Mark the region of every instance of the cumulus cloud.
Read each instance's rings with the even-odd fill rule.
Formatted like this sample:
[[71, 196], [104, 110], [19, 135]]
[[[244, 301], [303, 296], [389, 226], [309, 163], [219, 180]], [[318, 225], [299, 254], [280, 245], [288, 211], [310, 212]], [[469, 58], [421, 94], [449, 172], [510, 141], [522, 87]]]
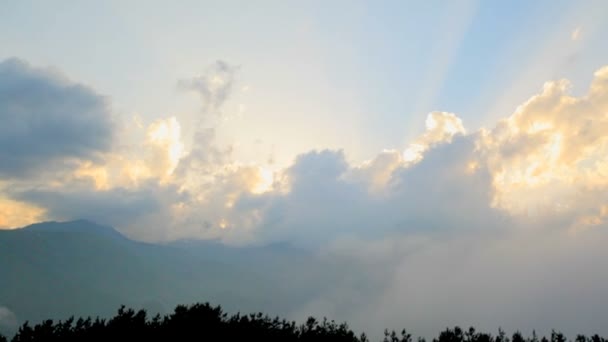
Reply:
[[[391, 217], [408, 229], [384, 232], [362, 220], [375, 235], [335, 236], [325, 250], [327, 260], [342, 260], [355, 271], [346, 271], [327, 291], [311, 301], [299, 312], [339, 317], [371, 331], [389, 327], [413, 327], [416, 334], [430, 335], [448, 325], [474, 326], [495, 332], [499, 325], [511, 331], [519, 329], [530, 335], [532, 329], [544, 334], [558, 328], [571, 336], [582, 331], [606, 333], [605, 326], [598, 314], [606, 304], [608, 292], [604, 285], [608, 277], [603, 261], [607, 255], [603, 246], [607, 238], [606, 163], [608, 104], [607, 67], [597, 71], [587, 94], [577, 97], [570, 95], [570, 84], [563, 80], [546, 83], [538, 95], [533, 96], [493, 128], [455, 137], [425, 150], [412, 165], [389, 151], [359, 168], [374, 178], [381, 174], [388, 202], [379, 207], [385, 210], [394, 204], [396, 210], [387, 212], [364, 206], [380, 222], [390, 222]], [[362, 207], [351, 206], [352, 215], [358, 216]], [[320, 206], [332, 205], [320, 200]]]
[[[244, 212], [255, 212], [260, 219], [256, 237], [265, 240], [290, 240], [297, 244], [317, 244], [346, 236], [375, 237], [390, 234], [408, 234], [445, 232], [458, 233], [490, 227], [497, 229], [505, 224], [506, 216], [499, 210], [491, 207], [492, 192], [492, 179], [487, 169], [481, 167], [471, 168], [471, 164], [475, 157], [475, 138], [462, 136], [451, 143], [440, 144], [427, 152], [424, 159], [414, 165], [405, 163], [395, 166], [401, 160], [392, 153], [384, 153], [388, 161], [374, 161], [361, 168], [350, 166], [341, 151], [315, 151], [299, 156], [285, 174], [289, 191], [271, 192], [260, 195], [247, 194], [238, 201], [235, 209]], [[370, 182], [374, 182], [378, 174], [388, 179], [381, 193], [369, 187]]]
[[[109, 134], [120, 140], [120, 148], [109, 149], [97, 160], [84, 159], [71, 161], [60, 171], [46, 177], [27, 178], [18, 182], [12, 181], [2, 185], [6, 203], [11, 203], [10, 210], [0, 210], [0, 224], [7, 227], [30, 222], [15, 219], [13, 212], [19, 208], [30, 208], [30, 220], [42, 219], [65, 220], [83, 218], [114, 226], [125, 233], [139, 239], [153, 241], [164, 241], [190, 237], [205, 238], [216, 238], [222, 234], [222, 229], [240, 222], [235, 218], [228, 220], [227, 210], [243, 192], [255, 193], [270, 185], [267, 172], [257, 166], [237, 164], [231, 157], [231, 147], [220, 147], [215, 142], [215, 127], [203, 127], [201, 122], [196, 123], [191, 146], [186, 150], [180, 123], [175, 116], [146, 123], [139, 119], [126, 133], [143, 138], [137, 143], [119, 134]], [[230, 94], [235, 69], [222, 62], [217, 62], [204, 75], [191, 79], [191, 85], [201, 92], [204, 106], [210, 110], [219, 110]], [[205, 83], [209, 88], [202, 90]]]
[[598, 194], [606, 188], [605, 176], [608, 148], [608, 137], [605, 133], [608, 128], [608, 81], [608, 70], [605, 66], [597, 72], [587, 95], [576, 97], [570, 95], [571, 84], [565, 80], [546, 82], [541, 93], [532, 97], [518, 108], [514, 114], [498, 123], [492, 131], [482, 131], [479, 141], [480, 151], [492, 174], [495, 190], [494, 204], [517, 214], [532, 212], [551, 215], [569, 214], [574, 218], [585, 212], [597, 210], [606, 203], [606, 197]]
[[[254, 241], [289, 240], [313, 244], [351, 234], [369, 236], [392, 233], [474, 231], [483, 227], [504, 228], [510, 220], [535, 210], [560, 219], [566, 225], [573, 227], [601, 225], [608, 215], [604, 176], [608, 172], [607, 147], [608, 67], [597, 71], [588, 93], [580, 97], [571, 97], [567, 80], [547, 82], [540, 93], [532, 97], [494, 127], [468, 133], [459, 117], [450, 112], [433, 112], [425, 119], [426, 131], [403, 149], [385, 150], [368, 162], [348, 163], [342, 151], [313, 151], [300, 155], [290, 167], [270, 172], [257, 165], [242, 165], [232, 159], [232, 146], [218, 146], [215, 140], [215, 127], [196, 126], [191, 145], [186, 149], [178, 120], [173, 117], [140, 125], [145, 139], [127, 155], [117, 151], [105, 154], [102, 164], [81, 160], [71, 173], [56, 181], [52, 187], [38, 183], [11, 187], [12, 198], [47, 210], [48, 216], [69, 217], [92, 211], [87, 205], [106, 207], [98, 212], [118, 211], [114, 223], [130, 226], [147, 211], [157, 212], [163, 206], [166, 216], [158, 230], [167, 232], [162, 237], [219, 237], [229, 241]], [[236, 68], [218, 61], [202, 75], [180, 82], [180, 87], [199, 92], [206, 110], [218, 111], [229, 98], [234, 84]], [[4, 69], [33, 75], [60, 89], [78, 89], [95, 99], [93, 91], [52, 77], [21, 62], [4, 62]], [[66, 201], [51, 201], [54, 192]], [[80, 136], [67, 136], [76, 143]], [[32, 95], [45, 99], [44, 92]], [[106, 103], [93, 100], [84, 103]], [[104, 120], [101, 127], [109, 127]]]
[[107, 100], [86, 86], [72, 82], [56, 72], [35, 68], [20, 59], [8, 59], [0, 63], [0, 146], [0, 176], [20, 178], [57, 168], [61, 168], [67, 159], [77, 159], [98, 160], [101, 154], [109, 150], [112, 144], [114, 124], [108, 106]]
[[243, 213], [255, 213], [261, 219], [255, 236], [256, 240], [268, 241], [277, 240], [293, 240], [299, 243], [318, 242], [324, 238], [330, 237], [341, 231], [356, 230], [367, 222], [356, 222], [361, 217], [355, 213], [365, 213], [365, 203], [372, 203], [366, 195], [366, 189], [358, 184], [342, 180], [341, 176], [346, 172], [348, 165], [342, 151], [315, 151], [299, 156], [293, 165], [285, 171], [285, 177], [288, 184], [288, 191], [278, 191], [260, 195], [254, 195], [248, 194], [240, 199], [235, 206], [235, 210], [243, 210]]
[[[606, 303], [596, 298], [608, 298], [604, 284], [608, 278], [604, 267], [607, 209], [606, 157], [607, 83], [608, 68], [597, 71], [588, 93], [579, 97], [570, 96], [570, 84], [565, 81], [547, 82], [538, 95], [533, 96], [493, 128], [467, 134], [456, 115], [433, 114], [427, 122], [427, 131], [414, 141], [422, 147], [414, 159], [396, 150], [386, 150], [375, 158], [359, 165], [348, 164], [342, 151], [315, 151], [300, 155], [280, 178], [287, 185], [263, 194], [244, 193], [227, 215], [251, 215], [257, 219], [252, 237], [264, 241], [287, 240], [311, 246], [323, 246], [322, 254], [326, 261], [344, 266], [328, 288], [294, 314], [301, 318], [312, 313], [347, 320], [364, 329], [414, 327], [416, 334], [431, 334], [447, 325], [472, 325], [495, 331], [498, 323], [508, 330], [522, 329], [529, 334], [533, 328], [542, 333], [558, 328], [572, 336], [582, 330], [604, 333], [600, 312]], [[445, 119], [452, 126], [432, 124]]]
[[383, 191], [386, 187], [387, 183], [391, 180], [394, 171], [402, 167], [405, 163], [402, 152], [395, 149], [386, 149], [372, 159], [364, 162], [354, 167], [345, 177], [359, 182], [366, 183], [368, 188], [372, 191], [377, 192]]
[[433, 146], [445, 142], [450, 142], [454, 136], [464, 134], [465, 130], [461, 119], [457, 117], [454, 113], [442, 112], [433, 112], [428, 115], [425, 123], [426, 127], [426, 131], [412, 143], [410, 145], [404, 152], [404, 159], [409, 162], [416, 162], [422, 159], [423, 153]]
[[[240, 165], [231, 158], [231, 147], [221, 148], [214, 143], [215, 128], [201, 128], [196, 131], [191, 148], [185, 151], [177, 118], [161, 119], [148, 126], [141, 159], [122, 161], [123, 174], [128, 171], [135, 182], [112, 181], [112, 172], [85, 165], [78, 168], [79, 176], [95, 179], [96, 186], [83, 197], [93, 197], [97, 190], [104, 194], [125, 191], [125, 198], [138, 193], [152, 199], [151, 192], [158, 191], [169, 198], [161, 204], [168, 208], [167, 219], [161, 220], [167, 233], [158, 236], [220, 238], [230, 241], [258, 241], [292, 240], [306, 245], [357, 233], [366, 236], [395, 233], [474, 231], [488, 228], [505, 228], [514, 216], [530, 214], [530, 208], [541, 208], [571, 227], [601, 225], [608, 213], [602, 191], [606, 184], [600, 176], [606, 171], [605, 148], [606, 68], [598, 71], [587, 95], [577, 98], [568, 95], [569, 85], [566, 81], [547, 82], [541, 93], [532, 97], [518, 108], [513, 115], [501, 121], [491, 130], [484, 129], [467, 134], [461, 121], [454, 113], [432, 112], [426, 120], [426, 131], [404, 150], [386, 150], [372, 160], [358, 164], [348, 163], [342, 151], [314, 151], [300, 155], [291, 166], [270, 176], [260, 166]], [[45, 203], [33, 202], [35, 197], [44, 198], [44, 192], [33, 189], [18, 198], [45, 208]], [[144, 200], [131, 203], [137, 208], [159, 210]], [[210, 92], [209, 102], [222, 103]], [[156, 183], [156, 187], [139, 190]], [[57, 207], [49, 213], [60, 213]]]

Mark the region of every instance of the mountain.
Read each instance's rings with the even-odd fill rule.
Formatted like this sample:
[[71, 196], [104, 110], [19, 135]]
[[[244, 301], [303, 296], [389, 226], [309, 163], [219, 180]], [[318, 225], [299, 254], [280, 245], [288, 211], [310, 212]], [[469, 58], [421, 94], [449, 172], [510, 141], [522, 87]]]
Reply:
[[21, 322], [25, 320], [38, 321], [48, 318], [62, 319], [71, 316], [111, 316], [121, 304], [133, 307], [143, 307], [154, 313], [173, 309], [176, 304], [206, 301], [220, 304], [228, 310], [255, 311], [284, 314], [310, 299], [316, 287], [310, 284], [321, 284], [322, 274], [317, 278], [314, 272], [300, 272], [301, 268], [323, 270], [310, 254], [285, 245], [239, 248], [226, 246], [212, 242], [192, 241], [167, 244], [150, 244], [130, 240], [112, 228], [81, 220], [68, 222], [45, 222], [13, 230], [0, 230], [0, 306], [10, 309]]
[[87, 220], [79, 219], [81, 220], [77, 220], [66, 222], [58, 222], [52, 221], [33, 224], [22, 228], [22, 231], [51, 232], [72, 233], [88, 233], [118, 239], [126, 239], [123, 235], [113, 228], [108, 226], [103, 226]]

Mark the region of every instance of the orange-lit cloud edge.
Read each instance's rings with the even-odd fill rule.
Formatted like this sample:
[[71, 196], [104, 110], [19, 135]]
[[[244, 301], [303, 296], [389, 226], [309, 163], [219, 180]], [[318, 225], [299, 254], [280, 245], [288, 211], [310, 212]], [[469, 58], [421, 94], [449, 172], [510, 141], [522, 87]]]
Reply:
[[[356, 164], [348, 164], [337, 176], [337, 181], [367, 189], [364, 195], [373, 198], [390, 197], [400, 174], [424, 162], [430, 152], [462, 138], [470, 141], [474, 147], [460, 160], [449, 164], [449, 182], [466, 182], [487, 174], [490, 179], [488, 206], [519, 220], [531, 220], [551, 216], [569, 217], [566, 229], [573, 233], [603, 225], [608, 217], [608, 199], [603, 195], [608, 189], [608, 71], [607, 66], [596, 71], [587, 93], [581, 96], [571, 96], [569, 80], [547, 81], [540, 91], [516, 108], [511, 115], [501, 120], [491, 129], [466, 130], [461, 119], [455, 113], [435, 112], [428, 114], [425, 132], [405, 147], [384, 150], [373, 159]], [[204, 130], [198, 130], [192, 145], [187, 148], [180, 121], [172, 116], [147, 123], [128, 124], [122, 133], [122, 139], [129, 135], [144, 137], [143, 141], [104, 154], [103, 160], [76, 160], [70, 172], [38, 181], [37, 187], [50, 191], [68, 191], [74, 182], [85, 183], [95, 191], [101, 193], [117, 189], [134, 190], [145, 184], [153, 183], [160, 187], [172, 187], [189, 196], [177, 199], [161, 199], [164, 214], [151, 213], [120, 227], [135, 237], [150, 240], [162, 240], [195, 237], [244, 241], [255, 240], [257, 232], [268, 224], [266, 211], [269, 199], [289, 196], [296, 176], [296, 164], [281, 168], [239, 163], [231, 158], [230, 151], [214, 146], [213, 137], [204, 135]], [[16, 199], [6, 193], [0, 196], [0, 227], [12, 228], [47, 219], [70, 219], [74, 217], [56, 217], [43, 206]], [[137, 226], [164, 225], [163, 234], [149, 234]], [[251, 202], [258, 198], [261, 205], [242, 205], [243, 197]], [[0, 182], [1, 190], [13, 186], [10, 179]], [[214, 84], [222, 84], [221, 75], [213, 75]], [[28, 186], [28, 180], [20, 182], [21, 186]], [[463, 192], [463, 201], [467, 201], [467, 193]], [[440, 159], [436, 167], [443, 168]], [[410, 193], [415, 197], [422, 194]]]

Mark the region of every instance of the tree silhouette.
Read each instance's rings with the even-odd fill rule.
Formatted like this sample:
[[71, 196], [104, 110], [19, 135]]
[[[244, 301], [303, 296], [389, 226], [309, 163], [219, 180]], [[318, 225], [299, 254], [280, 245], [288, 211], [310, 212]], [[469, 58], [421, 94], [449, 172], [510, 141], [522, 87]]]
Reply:
[[401, 332], [400, 338], [394, 330], [389, 333], [388, 329], [384, 331], [384, 338], [383, 342], [411, 342], [413, 337], [409, 334], [407, 332], [404, 328]]
[[[271, 342], [314, 341], [369, 342], [367, 334], [356, 335], [346, 323], [340, 323], [324, 318], [320, 321], [313, 317], [308, 318], [304, 323], [299, 325], [295, 322], [258, 313], [245, 315], [239, 313], [232, 315], [225, 313], [220, 306], [213, 306], [208, 303], [199, 303], [188, 306], [178, 305], [171, 314], [163, 316], [159, 315], [150, 318], [145, 310], [135, 310], [121, 306], [114, 317], [107, 319], [86, 317], [76, 319], [72, 317], [64, 321], [45, 320], [33, 326], [29, 322], [25, 322], [11, 340], [12, 342], [65, 341], [89, 341], [96, 342], [117, 340], [192, 341], [242, 341], [259, 340]], [[540, 342], [535, 331], [530, 338], [526, 338], [517, 330], [510, 339], [501, 328], [495, 337], [487, 333], [478, 332], [472, 327], [465, 331], [459, 327], [443, 330], [437, 338], [433, 338], [432, 342]], [[405, 330], [398, 332], [385, 330], [382, 342], [412, 342], [412, 335]], [[541, 342], [567, 342], [567, 338], [560, 332], [552, 331], [549, 339], [542, 336]], [[607, 340], [597, 335], [589, 337], [578, 335], [574, 342], [608, 342]], [[7, 338], [0, 334], [0, 342], [8, 342]], [[417, 342], [425, 342], [424, 338], [418, 338]]]

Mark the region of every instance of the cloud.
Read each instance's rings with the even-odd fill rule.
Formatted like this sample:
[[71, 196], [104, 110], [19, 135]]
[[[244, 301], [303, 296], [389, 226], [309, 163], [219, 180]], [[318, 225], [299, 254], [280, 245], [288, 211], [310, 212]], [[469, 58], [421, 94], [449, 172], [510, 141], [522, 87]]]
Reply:
[[[505, 218], [500, 211], [490, 207], [492, 195], [492, 179], [486, 168], [472, 166], [476, 161], [476, 135], [464, 136], [464, 128], [460, 119], [451, 113], [434, 112], [427, 119], [427, 130], [416, 140], [419, 146], [424, 146], [416, 160], [406, 160], [401, 152], [394, 150], [386, 150], [373, 159], [358, 165], [347, 162], [343, 152], [330, 150], [314, 151], [297, 156], [294, 164], [275, 177], [277, 181], [272, 191], [259, 195], [245, 192], [237, 202], [231, 215], [254, 215], [257, 219], [253, 241], [287, 241], [308, 246], [317, 246], [346, 236], [375, 237], [393, 234], [408, 234], [446, 232], [452, 230], [465, 231], [477, 229], [483, 224], [502, 226]], [[227, 240], [233, 236], [226, 235]]]
[[[303, 153], [287, 168], [271, 172], [258, 165], [243, 165], [232, 159], [232, 146], [219, 146], [215, 139], [216, 128], [197, 125], [190, 147], [185, 147], [178, 118], [159, 119], [141, 127], [145, 139], [129, 151], [108, 151], [101, 164], [85, 160], [50, 184], [27, 182], [9, 187], [12, 199], [34, 205], [53, 217], [77, 218], [99, 206], [102, 213], [118, 211], [111, 223], [133, 227], [150, 212], [163, 212], [164, 218], [157, 222], [158, 238], [181, 237], [222, 238], [226, 241], [255, 242], [286, 240], [315, 245], [348, 235], [379, 236], [386, 234], [428, 234], [478, 231], [490, 227], [502, 230], [511, 220], [542, 212], [547, 221], [551, 217], [572, 229], [601, 226], [608, 215], [604, 209], [608, 204], [605, 176], [608, 172], [607, 147], [608, 67], [596, 71], [588, 94], [578, 97], [569, 95], [570, 84], [565, 80], [547, 82], [539, 94], [533, 96], [493, 128], [467, 133], [460, 117], [450, 112], [431, 112], [426, 119], [426, 130], [404, 149], [385, 150], [369, 161], [355, 163], [347, 161], [343, 151], [322, 150]], [[219, 61], [200, 76], [180, 82], [181, 86], [200, 92], [205, 106], [217, 111], [229, 99], [236, 69]], [[14, 61], [9, 62], [37, 75], [41, 72]], [[62, 201], [51, 200], [55, 192]], [[64, 84], [47, 75], [55, 83]]]
[[178, 88], [188, 91], [192, 91], [198, 94], [201, 98], [203, 102], [203, 113], [213, 112], [217, 113], [219, 109], [227, 100], [233, 89], [235, 81], [235, 75], [238, 68], [230, 65], [224, 61], [218, 60], [201, 75], [187, 79], [180, 80], [178, 83]]
[[179, 123], [175, 117], [157, 120], [150, 125], [147, 130], [145, 143], [147, 156], [146, 161], [148, 169], [153, 171], [155, 177], [164, 180], [171, 176], [184, 154], [184, 145], [181, 139], [181, 128]]
[[422, 158], [422, 154], [434, 145], [446, 142], [451, 142], [453, 136], [465, 134], [465, 130], [461, 120], [454, 113], [442, 112], [433, 112], [428, 115], [425, 123], [426, 127], [425, 133], [416, 139], [403, 153], [405, 161], [412, 162], [417, 162]]
[[179, 208], [179, 214], [166, 229], [172, 233], [164, 236], [220, 238], [227, 242], [248, 242], [261, 243], [286, 240], [309, 246], [316, 246], [349, 236], [374, 237], [395, 234], [458, 235], [489, 230], [500, 234], [531, 213], [542, 214], [538, 219], [554, 223], [561, 229], [601, 226], [608, 215], [604, 209], [608, 203], [602, 191], [608, 183], [603, 181], [608, 163], [605, 159], [606, 138], [604, 134], [606, 122], [606, 68], [596, 73], [588, 94], [577, 98], [569, 95], [569, 83], [564, 80], [546, 83], [541, 92], [524, 103], [509, 117], [502, 120], [491, 130], [483, 129], [467, 134], [462, 121], [454, 113], [432, 112], [426, 120], [426, 130], [403, 151], [387, 149], [371, 160], [359, 164], [348, 162], [342, 151], [321, 150], [301, 154], [290, 167], [273, 173], [274, 184], [263, 191], [255, 190], [263, 181], [264, 168], [237, 164], [231, 157], [231, 147], [223, 149], [215, 145], [215, 128], [197, 130], [194, 146], [177, 162], [170, 182], [189, 194], [188, 200], [171, 206]]
[[330, 287], [295, 312], [296, 317], [303, 318], [311, 314], [344, 320], [372, 334], [380, 334], [385, 327], [396, 329], [404, 327], [414, 334], [430, 337], [447, 326], [474, 326], [479, 329], [495, 332], [501, 327], [509, 332], [519, 330], [531, 335], [533, 329], [540, 334], [549, 334], [553, 328], [572, 336], [583, 331], [605, 334], [607, 330], [600, 314], [605, 306], [608, 291], [604, 285], [608, 276], [602, 261], [606, 254], [603, 243], [608, 236], [605, 230], [596, 230], [588, 234], [574, 237], [564, 232], [556, 234], [546, 229], [542, 231], [514, 230], [500, 236], [484, 233], [458, 235], [445, 238], [396, 235], [373, 239], [350, 239], [337, 241], [326, 248], [322, 258], [324, 262], [340, 265]]
[[[437, 145], [427, 151], [423, 159], [413, 165], [403, 162], [398, 153], [387, 152], [361, 167], [353, 167], [347, 163], [341, 151], [315, 151], [299, 156], [291, 167], [285, 171], [288, 190], [270, 192], [261, 195], [247, 194], [240, 198], [235, 207], [235, 211], [255, 212], [259, 219], [255, 238], [267, 241], [288, 240], [298, 244], [317, 245], [347, 236], [374, 237], [395, 234], [434, 234], [439, 232], [457, 234], [493, 227], [496, 231], [505, 225], [506, 217], [502, 211], [491, 207], [493, 193], [491, 176], [488, 170], [481, 167], [471, 168], [471, 163], [476, 160], [475, 136], [462, 136], [448, 143]], [[379, 176], [385, 185], [380, 192], [369, 184], [376, 184]]]
[[[414, 333], [428, 336], [448, 325], [474, 326], [496, 332], [499, 323], [507, 331], [522, 330], [529, 335], [533, 329], [544, 335], [557, 328], [571, 336], [582, 331], [607, 332], [599, 313], [606, 304], [608, 291], [604, 285], [608, 279], [603, 261], [608, 256], [603, 246], [608, 238], [607, 157], [608, 67], [597, 71], [587, 94], [577, 97], [570, 95], [570, 84], [564, 80], [547, 82], [540, 92], [518, 107], [512, 115], [502, 120], [492, 129], [461, 135], [424, 150], [412, 164], [389, 151], [358, 167], [356, 179], [381, 177], [381, 190], [372, 193], [387, 199], [379, 206], [350, 206], [346, 211], [374, 234], [365, 235], [352, 228], [351, 234], [333, 235], [323, 250], [326, 262], [343, 263], [343, 271], [329, 289], [301, 308], [299, 317], [309, 314], [336, 317], [373, 332], [385, 327], [414, 329]], [[331, 207], [337, 205], [320, 197], [313, 201], [305, 202], [307, 207]], [[381, 229], [391, 222], [397, 222], [398, 230]], [[373, 213], [375, 225], [366, 220], [364, 212]]]
[[10, 310], [6, 307], [0, 305], [0, 332], [7, 331], [12, 331], [16, 330], [19, 324], [18, 320], [15, 314]]
[[504, 208], [515, 214], [527, 212], [543, 212], [548, 215], [568, 214], [575, 218], [579, 214], [606, 204], [606, 198], [598, 193], [608, 185], [604, 180], [608, 148], [608, 137], [605, 133], [608, 128], [608, 81], [608, 69], [605, 67], [597, 71], [587, 94], [579, 97], [570, 96], [570, 83], [566, 80], [547, 82], [540, 93], [532, 97], [518, 108], [513, 115], [500, 121], [492, 131], [482, 131], [479, 143], [480, 151], [493, 177], [495, 192], [494, 205]]
[[330, 238], [340, 231], [357, 230], [358, 226], [365, 225], [366, 222], [355, 222], [361, 218], [357, 213], [366, 213], [365, 205], [368, 201], [367, 190], [359, 184], [346, 181], [340, 178], [348, 170], [348, 165], [341, 151], [324, 150], [307, 153], [299, 156], [291, 167], [285, 171], [285, 175], [288, 191], [280, 191], [259, 195], [247, 194], [235, 204], [235, 210], [243, 209], [245, 213], [254, 211], [261, 219], [255, 233], [255, 239], [265, 241], [288, 240], [298, 243], [320, 242], [321, 239]]
[[402, 167], [406, 163], [403, 157], [403, 153], [401, 151], [394, 149], [386, 149], [372, 159], [364, 162], [359, 165], [353, 167], [345, 178], [349, 179], [367, 184], [367, 187], [373, 192], [380, 192], [386, 189], [386, 185], [391, 179], [394, 171]]
[[72, 82], [56, 72], [32, 67], [23, 60], [9, 59], [0, 63], [0, 146], [0, 176], [5, 177], [21, 178], [58, 168], [62, 168], [67, 159], [99, 160], [101, 154], [111, 149], [114, 127], [107, 100], [86, 86]]
[[494, 127], [466, 134], [460, 120], [454, 115], [430, 116], [437, 122], [445, 119], [458, 124], [449, 129], [439, 124], [427, 124], [427, 131], [415, 140], [422, 148], [416, 158], [409, 159], [397, 150], [384, 151], [371, 160], [358, 165], [347, 162], [343, 152], [326, 150], [302, 154], [277, 178], [287, 185], [260, 195], [245, 193], [238, 200], [231, 215], [251, 213], [258, 221], [249, 231], [253, 241], [286, 240], [311, 247], [321, 248], [321, 257], [327, 264], [340, 265], [328, 288], [292, 314], [299, 319], [311, 314], [345, 320], [365, 330], [378, 332], [385, 327], [414, 329], [414, 333], [428, 336], [448, 325], [474, 326], [495, 332], [499, 324], [510, 331], [519, 329], [530, 335], [532, 328], [545, 335], [557, 327], [571, 336], [582, 331], [606, 332], [601, 315], [608, 293], [604, 285], [608, 276], [602, 261], [608, 256], [603, 246], [607, 238], [608, 201], [606, 124], [608, 109], [608, 67], [597, 71], [587, 94], [577, 97], [571, 95], [568, 81], [547, 82], [541, 90]]
[[26, 203], [2, 197], [0, 197], [0, 228], [15, 228], [25, 226], [34, 222], [39, 222], [44, 216], [45, 210], [30, 203]]
[[[135, 188], [114, 187], [107, 190], [98, 190], [92, 187], [87, 183], [79, 183], [66, 184], [59, 188], [52, 188], [30, 189], [23, 191], [11, 193], [12, 198], [35, 205], [46, 209], [46, 217], [55, 220], [87, 219], [99, 223], [119, 227], [121, 231], [135, 237], [145, 240], [162, 240], [167, 238], [166, 228], [170, 227], [171, 211], [171, 205], [187, 199], [187, 193], [182, 193], [174, 186], [163, 186], [153, 181], [148, 181], [140, 184]], [[143, 222], [149, 219], [153, 216], [156, 221], [153, 227], [143, 226]]]
[[[176, 117], [156, 119], [148, 124], [138, 119], [133, 127], [125, 127], [121, 134], [109, 133], [117, 141], [114, 145], [96, 156], [97, 160], [81, 159], [65, 161], [62, 169], [51, 174], [37, 177], [29, 176], [17, 181], [9, 181], [0, 184], [9, 207], [0, 211], [0, 225], [5, 226], [24, 225], [38, 219], [66, 220], [83, 218], [114, 226], [123, 232], [138, 239], [153, 241], [164, 241], [190, 237], [205, 238], [216, 238], [221, 235], [221, 227], [227, 227], [225, 208], [244, 192], [259, 192], [270, 185], [267, 172], [256, 166], [240, 165], [231, 159], [231, 146], [225, 148], [215, 145], [215, 128], [196, 124], [190, 149], [186, 151], [180, 123]], [[221, 61], [209, 68], [206, 74], [192, 80], [192, 85], [202, 92], [205, 104], [214, 110], [219, 110], [230, 94], [234, 69]], [[16, 218], [13, 212], [18, 209], [27, 211], [29, 220]], [[201, 87], [208, 81], [209, 88], [203, 92]], [[44, 95], [37, 93], [32, 95], [34, 99]], [[141, 137], [142, 141], [133, 141], [133, 137]], [[231, 219], [230, 224], [237, 224], [237, 219]]]

